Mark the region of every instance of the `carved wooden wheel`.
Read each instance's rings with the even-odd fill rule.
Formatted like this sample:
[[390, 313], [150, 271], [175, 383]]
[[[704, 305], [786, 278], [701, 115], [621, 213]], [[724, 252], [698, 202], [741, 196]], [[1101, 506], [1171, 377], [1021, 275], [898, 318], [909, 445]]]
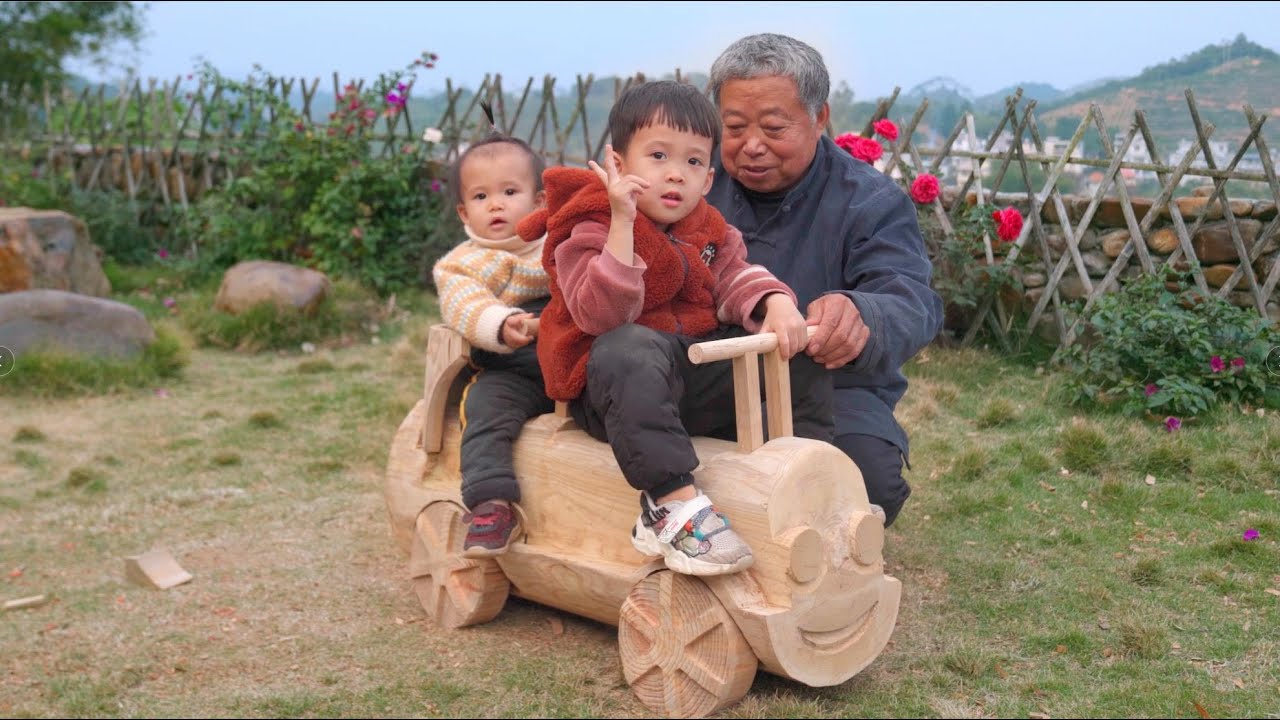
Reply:
[[485, 622], [493, 618], [502, 610], [509, 592], [510, 584], [494, 559], [471, 559], [460, 556], [467, 528], [462, 519], [465, 510], [453, 502], [439, 501], [428, 505], [418, 516], [411, 547], [409, 568], [414, 589], [423, 607], [438, 626], [452, 629]]
[[652, 710], [670, 717], [703, 717], [735, 702], [749, 691], [757, 669], [757, 659], [743, 635], [712, 591], [698, 578], [663, 570], [649, 576], [634, 587], [622, 605], [619, 626], [619, 643], [624, 675], [639, 699]]

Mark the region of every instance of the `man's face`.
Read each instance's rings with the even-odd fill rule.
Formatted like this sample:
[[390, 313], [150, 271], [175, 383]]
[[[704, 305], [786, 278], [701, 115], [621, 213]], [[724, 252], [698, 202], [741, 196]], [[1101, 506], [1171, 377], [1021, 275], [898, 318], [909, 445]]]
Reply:
[[814, 157], [829, 114], [829, 108], [825, 103], [816, 118], [811, 117], [802, 102], [795, 82], [790, 77], [764, 76], [759, 78], [728, 80], [720, 88], [719, 107], [723, 128], [721, 154], [725, 171], [752, 191], [767, 193], [788, 190], [802, 179]]

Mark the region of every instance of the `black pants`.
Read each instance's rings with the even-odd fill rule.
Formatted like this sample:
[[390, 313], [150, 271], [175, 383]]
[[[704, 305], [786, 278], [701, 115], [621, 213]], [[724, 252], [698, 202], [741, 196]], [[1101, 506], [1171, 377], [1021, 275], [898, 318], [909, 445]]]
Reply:
[[536, 352], [536, 344], [532, 343], [507, 355], [478, 350], [472, 352], [472, 362], [480, 368], [464, 392], [462, 403], [463, 434], [460, 447], [463, 502], [469, 510], [487, 500], [502, 499], [517, 502], [521, 499], [513, 463], [513, 445], [526, 421], [533, 417], [553, 411], [554, 404], [546, 395]]
[[861, 472], [870, 502], [880, 505], [886, 513], [885, 526], [891, 525], [911, 493], [910, 486], [902, 476], [903, 458], [901, 451], [896, 445], [878, 437], [861, 434], [846, 434], [835, 437], [834, 444], [853, 460]]
[[[623, 474], [631, 486], [658, 498], [693, 482], [691, 472], [699, 463], [689, 435], [736, 439], [735, 405], [731, 361], [695, 365], [688, 360], [687, 349], [693, 343], [747, 335], [747, 330], [736, 326], [724, 327], [706, 336], [694, 338], [661, 332], [630, 323], [596, 338], [587, 367], [587, 382], [581, 396], [570, 405], [573, 418], [594, 438], [609, 442]], [[831, 442], [833, 438], [832, 375], [806, 355], [798, 353], [790, 362], [794, 435]]]

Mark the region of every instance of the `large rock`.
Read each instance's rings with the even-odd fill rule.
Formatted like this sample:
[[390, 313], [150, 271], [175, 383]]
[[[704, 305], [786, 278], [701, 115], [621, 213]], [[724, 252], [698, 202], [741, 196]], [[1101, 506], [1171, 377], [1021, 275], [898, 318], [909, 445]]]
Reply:
[[[1118, 197], [1107, 196], [1101, 202], [1093, 218], [1092, 225], [1106, 228], [1127, 227], [1127, 220], [1124, 214], [1122, 202]], [[1130, 197], [1130, 204], [1137, 222], [1141, 223], [1153, 205], [1153, 199], [1138, 197]]]
[[91, 242], [85, 225], [81, 220], [62, 211], [18, 208], [0, 208], [0, 292], [12, 292], [37, 289], [51, 289], [102, 297], [110, 294], [110, 284], [101, 267], [97, 249]]
[[1091, 250], [1082, 253], [1082, 260], [1089, 275], [1094, 278], [1102, 278], [1110, 269], [1112, 262], [1103, 252], [1095, 250]]
[[284, 263], [268, 261], [246, 261], [227, 269], [215, 301], [215, 309], [234, 314], [238, 314], [260, 303], [273, 303], [281, 309], [293, 309], [305, 314], [312, 314], [327, 294], [330, 287], [329, 279], [321, 272]]
[[1157, 229], [1148, 236], [1147, 241], [1149, 249], [1158, 254], [1168, 255], [1181, 246], [1178, 237], [1174, 228], [1166, 226]]
[[1110, 258], [1118, 258], [1129, 241], [1131, 236], [1129, 231], [1124, 229], [1112, 231], [1102, 237], [1102, 248], [1105, 255]]
[[153, 330], [142, 314], [131, 306], [115, 301], [56, 290], [39, 289], [0, 294], [0, 345], [10, 349], [21, 360], [22, 353], [35, 349], [54, 349], [72, 353], [112, 357], [128, 357], [138, 354], [156, 339]]
[[[1205, 224], [1198, 230], [1192, 240], [1192, 245], [1200, 262], [1204, 264], [1213, 264], [1234, 262], [1240, 259], [1231, 237], [1229, 222], [1223, 221]], [[1251, 250], [1262, 229], [1262, 222], [1251, 219], [1242, 219], [1236, 223], [1245, 251]], [[1265, 247], [1259, 252], [1264, 253], [1273, 251], [1277, 248], [1273, 244], [1269, 247]]]

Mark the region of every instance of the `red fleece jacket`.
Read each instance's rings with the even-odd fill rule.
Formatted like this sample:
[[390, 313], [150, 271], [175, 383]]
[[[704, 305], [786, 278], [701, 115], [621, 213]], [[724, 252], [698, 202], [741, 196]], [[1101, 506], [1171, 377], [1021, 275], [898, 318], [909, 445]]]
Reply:
[[591, 170], [557, 167], [543, 173], [548, 206], [526, 217], [517, 228], [520, 236], [533, 241], [546, 234], [542, 261], [551, 279], [551, 298], [540, 319], [537, 350], [548, 396], [561, 402], [577, 398], [585, 384], [587, 359], [595, 337], [630, 321], [665, 332], [697, 337], [707, 334], [723, 323], [742, 325], [753, 331], [760, 327], [750, 314], [762, 298], [778, 291], [796, 300], [790, 289], [761, 266], [746, 263], [746, 248], [739, 231], [728, 225], [718, 211], [702, 200], [689, 215], [664, 233], [643, 214], [638, 214], [634, 229], [634, 252], [639, 264], [626, 266], [604, 250], [611, 214], [607, 190]]

